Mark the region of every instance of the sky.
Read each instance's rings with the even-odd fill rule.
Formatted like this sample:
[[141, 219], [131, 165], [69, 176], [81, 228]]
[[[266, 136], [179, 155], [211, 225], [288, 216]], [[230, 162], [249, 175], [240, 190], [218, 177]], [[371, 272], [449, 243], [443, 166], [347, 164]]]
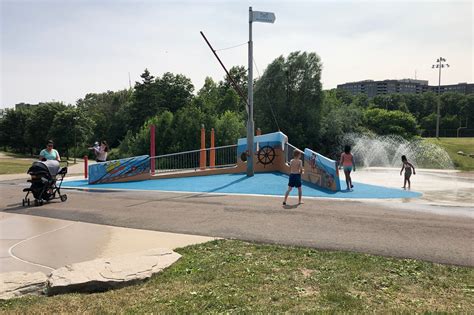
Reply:
[[[217, 81], [224, 79], [224, 72], [198, 32], [202, 30], [216, 50], [245, 43], [248, 39], [248, 7], [252, 6], [253, 10], [274, 12], [276, 16], [275, 24], [253, 23], [254, 56], [256, 67], [253, 76], [257, 78], [275, 58], [296, 51], [316, 52], [321, 58], [323, 66], [322, 81], [324, 89], [336, 88], [337, 84], [369, 79], [376, 80], [414, 78], [428, 80], [430, 85], [438, 85], [438, 72], [430, 67], [442, 55], [451, 67], [442, 71], [442, 84], [455, 84], [461, 82], [473, 82], [474, 47], [473, 40], [473, 1], [302, 1], [295, 0], [267, 1], [196, 1], [70, 0], [45, 0], [23, 1], [0, 0], [0, 24], [1, 38], [0, 55], [0, 108], [11, 107], [20, 102], [35, 103], [55, 100], [73, 104], [88, 93], [97, 93], [128, 88], [130, 74], [132, 86], [146, 67], [155, 77], [167, 72], [180, 73], [192, 79], [196, 93], [202, 86], [207, 75]], [[226, 66], [248, 65], [247, 45], [217, 52]]]

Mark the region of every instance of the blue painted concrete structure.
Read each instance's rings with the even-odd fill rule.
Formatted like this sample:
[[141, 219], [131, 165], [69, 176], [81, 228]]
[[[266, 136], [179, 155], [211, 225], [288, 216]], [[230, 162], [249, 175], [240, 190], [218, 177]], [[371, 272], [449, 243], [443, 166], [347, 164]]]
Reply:
[[[287, 136], [281, 132], [275, 132], [273, 133], [265, 134], [254, 137], [254, 150], [257, 150], [257, 142], [261, 146], [266, 146], [264, 145], [273, 146], [284, 148], [284, 144], [288, 142]], [[237, 152], [238, 158], [245, 151], [247, 150], [247, 138], [240, 138], [237, 143], [238, 149], [237, 147]]]
[[94, 184], [105, 183], [134, 176], [145, 173], [149, 173], [150, 169], [149, 156], [147, 155], [133, 157], [115, 160], [89, 165], [89, 173], [88, 184]]
[[[275, 172], [276, 173], [259, 173], [252, 177], [248, 177], [244, 174], [230, 174], [162, 179], [157, 179], [142, 181], [115, 183], [108, 183], [89, 185], [86, 180], [82, 180], [64, 181], [62, 188], [95, 189], [136, 190], [159, 191], [165, 191], [217, 193], [246, 194], [283, 196], [288, 184], [288, 176], [284, 174]], [[312, 197], [366, 199], [403, 198], [417, 198], [423, 194], [416, 192], [359, 183], [355, 182], [353, 191], [336, 191], [324, 190], [314, 185], [307, 183], [303, 183], [303, 195], [307, 197]], [[294, 189], [292, 194], [296, 194], [298, 190]]]

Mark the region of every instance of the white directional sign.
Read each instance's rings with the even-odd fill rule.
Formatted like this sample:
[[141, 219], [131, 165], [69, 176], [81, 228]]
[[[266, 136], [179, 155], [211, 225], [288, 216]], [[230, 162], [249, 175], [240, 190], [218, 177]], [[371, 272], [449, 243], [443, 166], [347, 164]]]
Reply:
[[268, 23], [274, 23], [275, 19], [275, 14], [271, 12], [253, 11], [252, 10], [253, 18], [252, 16], [252, 21]]

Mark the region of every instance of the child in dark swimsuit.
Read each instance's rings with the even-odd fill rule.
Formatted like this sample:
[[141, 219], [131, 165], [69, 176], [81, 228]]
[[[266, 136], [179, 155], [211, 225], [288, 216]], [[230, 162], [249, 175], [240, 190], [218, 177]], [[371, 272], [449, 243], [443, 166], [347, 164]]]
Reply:
[[402, 168], [400, 172], [400, 175], [402, 175], [403, 170], [405, 170], [404, 179], [404, 186], [401, 188], [406, 189], [406, 185], [408, 182], [408, 189], [412, 188], [411, 187], [411, 184], [410, 179], [412, 172], [412, 168], [414, 176], [416, 174], [414, 166], [409, 162], [408, 161], [405, 155], [402, 155], [401, 159], [403, 164]]
[[296, 187], [298, 190], [298, 204], [303, 204], [302, 199], [302, 189], [301, 176], [304, 172], [303, 168], [303, 164], [300, 159], [301, 155], [301, 151], [296, 150], [292, 153], [294, 158], [290, 161], [290, 174], [289, 179], [288, 188], [285, 194], [283, 205], [286, 205], [287, 199], [293, 187]]

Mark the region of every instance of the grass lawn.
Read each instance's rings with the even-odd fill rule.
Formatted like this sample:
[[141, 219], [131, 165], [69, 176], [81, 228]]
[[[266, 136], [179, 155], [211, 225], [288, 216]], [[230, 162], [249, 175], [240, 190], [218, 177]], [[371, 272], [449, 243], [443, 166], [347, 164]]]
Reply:
[[0, 158], [0, 175], [5, 174], [18, 174], [22, 173], [26, 174], [26, 173], [28, 169], [31, 165], [34, 160], [34, 159], [28, 160], [30, 159], [24, 159], [4, 158]]
[[474, 171], [474, 158], [466, 156], [462, 156], [457, 154], [458, 151], [462, 151], [468, 154], [474, 153], [474, 138], [439, 138], [439, 140], [435, 138], [427, 138], [427, 140], [438, 145], [442, 147], [446, 150], [450, 157], [453, 161], [455, 167], [460, 170], [467, 171]]
[[470, 313], [474, 308], [474, 268], [441, 265], [420, 261], [389, 258], [356, 253], [320, 251], [314, 249], [255, 244], [238, 241], [220, 240], [176, 250], [184, 256], [176, 264], [144, 283], [109, 292], [92, 294], [70, 294], [51, 297], [30, 297], [0, 302], [0, 311], [7, 313], [164, 313], [262, 313], [286, 312], [297, 313], [318, 311], [355, 312], [453, 312]]
[[[24, 155], [0, 151], [0, 175], [7, 174], [17, 174], [26, 173], [28, 169], [34, 161], [37, 161], [37, 157], [31, 157], [28, 155]], [[69, 160], [69, 166], [74, 165], [72, 157]], [[63, 156], [62, 160], [64, 161], [65, 159]]]

